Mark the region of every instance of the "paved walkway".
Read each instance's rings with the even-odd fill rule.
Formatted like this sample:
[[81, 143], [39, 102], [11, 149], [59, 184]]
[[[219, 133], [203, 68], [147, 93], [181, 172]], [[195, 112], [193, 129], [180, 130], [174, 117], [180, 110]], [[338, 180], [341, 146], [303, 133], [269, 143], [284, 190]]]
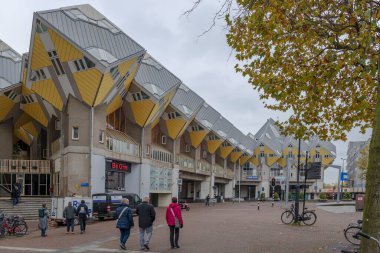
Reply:
[[[361, 213], [336, 213], [318, 209], [316, 210], [318, 216], [317, 223], [313, 226], [290, 226], [282, 224], [280, 218], [282, 210], [278, 202], [275, 207], [271, 207], [269, 203], [262, 203], [258, 212], [256, 202], [247, 202], [238, 204], [226, 203], [208, 207], [198, 204], [192, 204], [189, 212], [183, 211], [184, 221], [184, 227], [180, 232], [180, 249], [171, 250], [169, 242], [169, 232], [165, 222], [165, 209], [161, 208], [157, 210], [157, 220], [155, 224], [152, 240], [150, 244], [151, 252], [184, 252], [188, 253], [197, 252], [253, 252], [261, 253], [326, 252], [337, 252], [348, 245], [343, 234], [343, 230], [348, 223], [354, 222], [361, 217]], [[27, 236], [20, 238], [10, 237], [0, 240], [0, 253], [35, 252], [125, 252], [133, 253], [139, 251], [138, 238], [138, 228], [133, 228], [132, 233], [127, 243], [127, 251], [120, 250], [118, 246], [118, 231], [115, 227], [115, 220], [96, 222], [87, 227], [87, 232], [81, 236], [77, 230], [75, 235], [70, 234], [66, 235], [64, 227], [48, 229], [48, 237], [41, 238], [38, 231], [34, 230]], [[308, 208], [315, 208], [314, 204], [309, 204]], [[138, 224], [136, 216], [134, 224]]]

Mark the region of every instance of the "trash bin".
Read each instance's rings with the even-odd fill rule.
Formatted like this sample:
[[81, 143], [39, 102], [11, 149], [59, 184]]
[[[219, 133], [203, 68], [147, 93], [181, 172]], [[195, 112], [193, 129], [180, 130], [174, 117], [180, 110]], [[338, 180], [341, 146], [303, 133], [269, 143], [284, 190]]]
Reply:
[[356, 211], [358, 211], [363, 210], [364, 206], [364, 196], [363, 194], [360, 194], [356, 195], [356, 204], [355, 202]]

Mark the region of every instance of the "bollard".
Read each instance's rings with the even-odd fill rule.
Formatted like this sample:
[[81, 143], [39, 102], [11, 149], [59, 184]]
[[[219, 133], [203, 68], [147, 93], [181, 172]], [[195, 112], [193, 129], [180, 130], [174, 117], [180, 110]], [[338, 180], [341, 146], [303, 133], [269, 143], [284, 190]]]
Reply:
[[257, 210], [260, 210], [260, 202], [258, 202], [257, 205]]
[[272, 201], [271, 206], [274, 207], [274, 201]]

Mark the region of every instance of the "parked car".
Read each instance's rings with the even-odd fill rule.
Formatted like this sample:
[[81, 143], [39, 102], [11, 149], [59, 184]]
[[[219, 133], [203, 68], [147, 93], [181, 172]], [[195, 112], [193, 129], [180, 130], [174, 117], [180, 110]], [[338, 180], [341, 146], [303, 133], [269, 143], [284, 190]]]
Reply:
[[132, 210], [132, 213], [135, 214], [137, 205], [141, 203], [141, 199], [137, 194], [133, 193], [98, 193], [92, 195], [93, 205], [93, 216], [97, 217], [100, 220], [104, 220], [105, 217], [114, 218], [116, 208], [121, 204], [121, 199], [125, 198], [129, 199], [129, 205]]

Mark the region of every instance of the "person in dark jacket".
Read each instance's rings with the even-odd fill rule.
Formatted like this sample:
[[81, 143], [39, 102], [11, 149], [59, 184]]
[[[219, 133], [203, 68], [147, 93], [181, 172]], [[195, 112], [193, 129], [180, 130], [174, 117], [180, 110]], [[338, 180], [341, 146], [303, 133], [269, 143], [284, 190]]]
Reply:
[[76, 214], [79, 218], [81, 233], [82, 235], [84, 231], [85, 233], [86, 226], [86, 221], [88, 216], [89, 218], [89, 213], [88, 206], [86, 205], [84, 200], [81, 200], [81, 204], [77, 207]]
[[[173, 197], [172, 199], [172, 203], [167, 207], [166, 213], [166, 217], [167, 223], [170, 229], [170, 241], [171, 247], [172, 249], [177, 248], [179, 248], [178, 239], [179, 241], [179, 228], [183, 228], [183, 222], [180, 205], [177, 202], [177, 197]], [[175, 239], [174, 236], [174, 232], [175, 234]]]
[[124, 250], [126, 250], [126, 246], [125, 245], [128, 239], [130, 234], [130, 230], [134, 225], [133, 219], [132, 216], [132, 212], [128, 205], [129, 205], [129, 200], [125, 198], [125, 200], [123, 197], [121, 205], [117, 208], [115, 212], [115, 216], [117, 219], [117, 223], [116, 227], [119, 228], [120, 232], [120, 248]]
[[16, 185], [14, 185], [11, 192], [11, 195], [13, 207], [15, 207], [17, 205], [18, 201], [19, 193], [18, 189]]
[[144, 197], [142, 203], [138, 205], [136, 209], [136, 213], [139, 217], [139, 223], [140, 241], [140, 245], [141, 251], [145, 249], [149, 250], [149, 243], [152, 236], [153, 227], [153, 223], [155, 219], [156, 214], [153, 205], [149, 204], [149, 197], [145, 196], [147, 197]]
[[71, 232], [73, 235], [74, 231], [74, 221], [76, 213], [76, 209], [72, 206], [72, 202], [68, 202], [68, 206], [65, 207], [63, 214], [63, 216], [66, 220], [67, 230], [66, 234], [68, 234], [70, 232], [70, 228], [71, 228]]

